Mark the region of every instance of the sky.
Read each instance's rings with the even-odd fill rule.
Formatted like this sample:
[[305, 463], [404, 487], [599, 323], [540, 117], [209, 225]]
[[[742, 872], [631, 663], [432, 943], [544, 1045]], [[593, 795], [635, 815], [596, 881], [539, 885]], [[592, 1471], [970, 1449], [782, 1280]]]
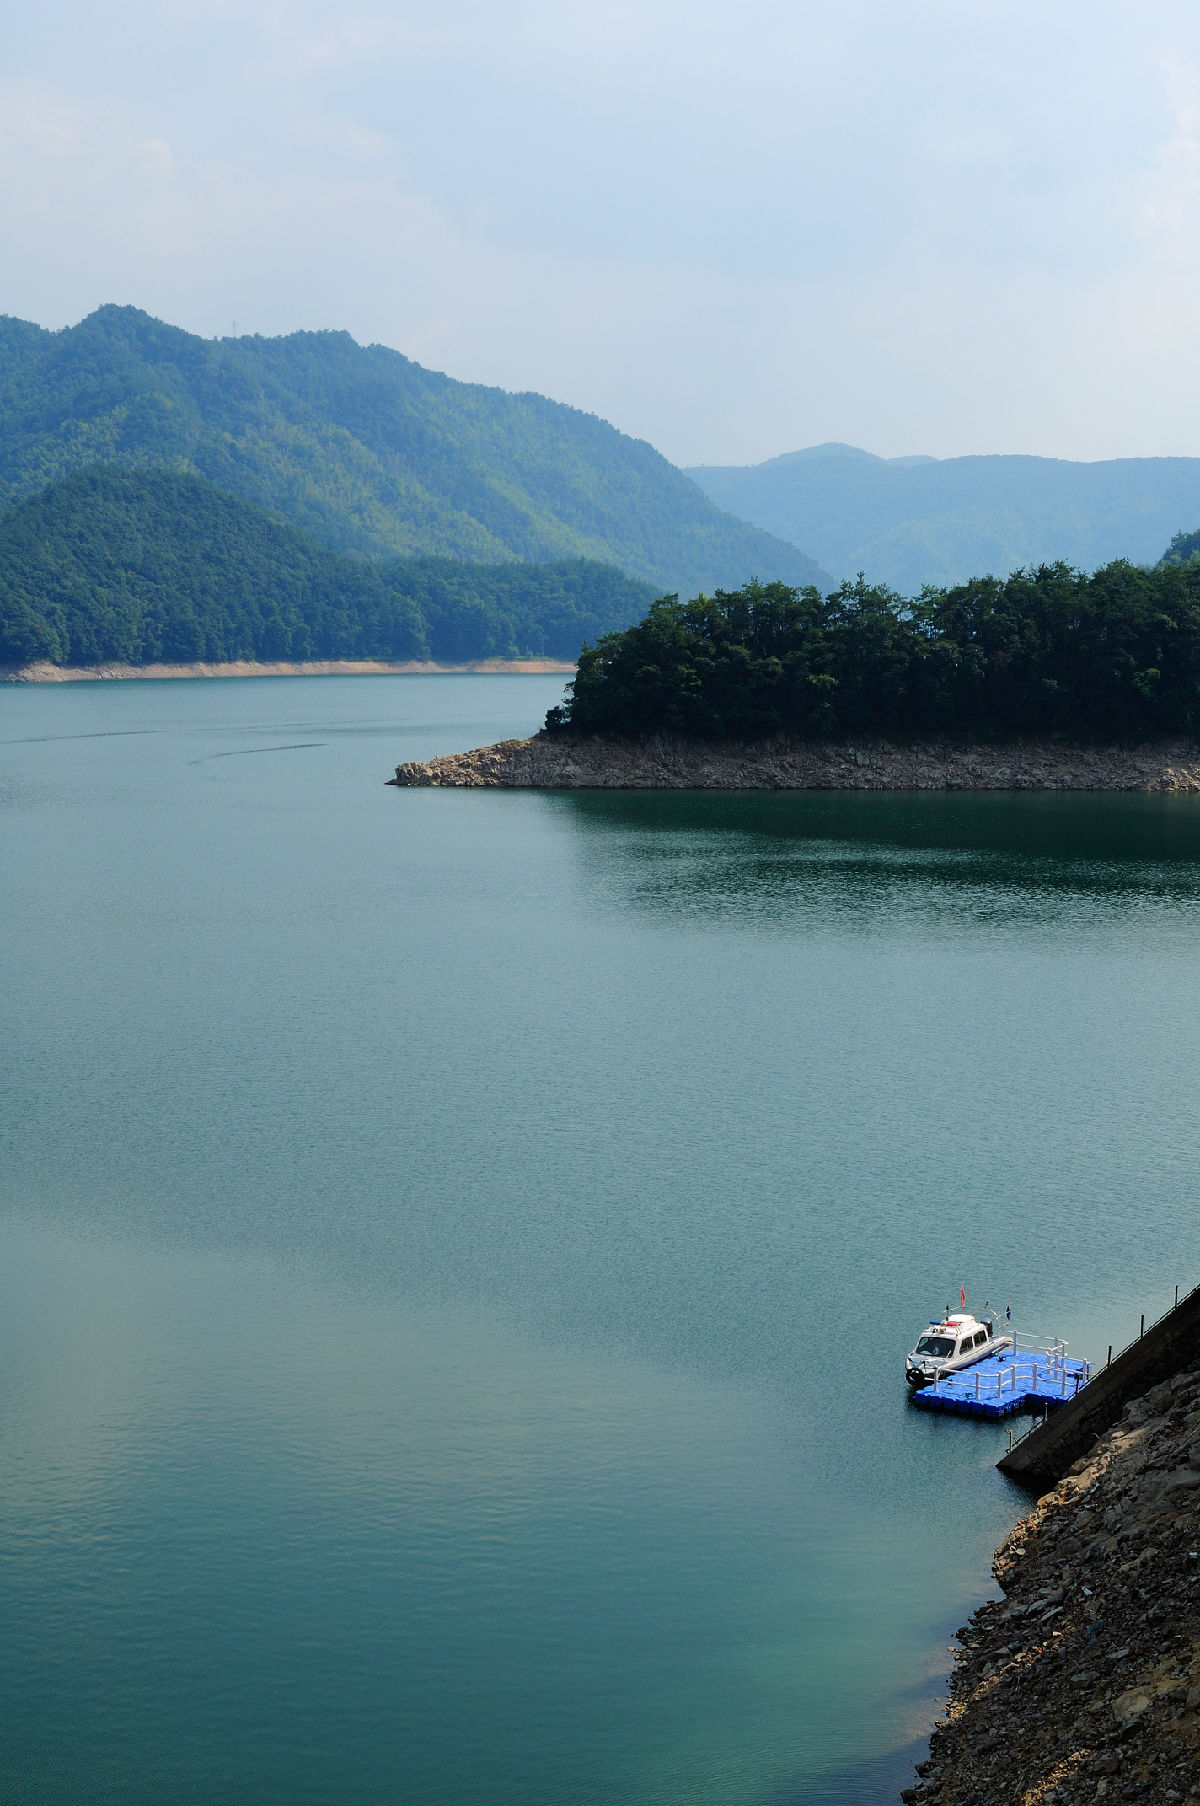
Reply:
[[410, 0], [109, 0], [17, 7], [7, 0], [0, 66], [0, 311], [61, 328], [107, 301], [130, 303], [202, 335], [340, 327], [461, 378], [541, 392], [606, 417], [680, 463], [749, 463], [824, 440], [847, 440], [885, 456], [1020, 451], [1076, 458], [1200, 453], [1200, 9], [1193, 0], [787, 0]]

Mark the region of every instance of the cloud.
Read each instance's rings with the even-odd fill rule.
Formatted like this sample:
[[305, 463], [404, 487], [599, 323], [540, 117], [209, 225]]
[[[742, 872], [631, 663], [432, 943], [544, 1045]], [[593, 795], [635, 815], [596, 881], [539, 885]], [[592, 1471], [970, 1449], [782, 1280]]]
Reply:
[[1192, 268], [1200, 258], [1200, 68], [1173, 55], [1163, 60], [1162, 76], [1173, 127], [1158, 145], [1152, 166], [1128, 184], [1126, 199], [1135, 234], [1157, 261]]
[[472, 0], [336, 7], [327, 0], [128, 0], [102, 16], [80, 6], [22, 20], [0, 104], [0, 232], [6, 252], [0, 308], [61, 324], [106, 299], [130, 300], [202, 332], [340, 325], [464, 376], [542, 390], [603, 413], [683, 460], [752, 459], [820, 438], [856, 438], [881, 451], [1025, 449], [1092, 455], [1195, 448], [1194, 330], [1187, 282], [1200, 242], [1200, 22], [1185, 4], [1010, 0], [849, 1], [838, 10], [777, 0], [647, 0], [635, 5], [517, 0], [504, 9]]

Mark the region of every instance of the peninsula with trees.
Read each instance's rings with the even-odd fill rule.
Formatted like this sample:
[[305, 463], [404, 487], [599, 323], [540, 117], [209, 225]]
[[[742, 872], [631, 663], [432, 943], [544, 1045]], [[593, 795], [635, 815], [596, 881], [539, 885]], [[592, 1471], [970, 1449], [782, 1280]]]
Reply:
[[396, 784], [584, 788], [940, 788], [1200, 790], [1200, 564], [1187, 537], [1178, 536], [1157, 567], [1115, 562], [1087, 574], [1060, 563], [904, 597], [859, 578], [830, 592], [759, 581], [682, 603], [676, 596], [658, 599], [640, 622], [584, 646], [568, 696], [534, 738], [397, 768]]

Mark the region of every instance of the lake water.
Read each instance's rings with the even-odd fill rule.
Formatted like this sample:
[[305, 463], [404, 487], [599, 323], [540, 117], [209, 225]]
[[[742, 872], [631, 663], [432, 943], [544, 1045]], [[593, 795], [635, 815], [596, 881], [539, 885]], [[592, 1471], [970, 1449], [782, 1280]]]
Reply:
[[877, 1806], [903, 1784], [947, 1673], [947, 1637], [990, 1588], [989, 1554], [1024, 1502], [995, 1471], [1003, 1429], [924, 1416], [906, 1404], [901, 1361], [924, 1320], [966, 1291], [1100, 1359], [1200, 1277], [1196, 1074], [1200, 1060], [1200, 798], [564, 794], [385, 789], [395, 762], [532, 730], [561, 679], [399, 677], [116, 684], [0, 689], [0, 1152], [3, 1174], [0, 1549], [3, 1801], [256, 1806]]

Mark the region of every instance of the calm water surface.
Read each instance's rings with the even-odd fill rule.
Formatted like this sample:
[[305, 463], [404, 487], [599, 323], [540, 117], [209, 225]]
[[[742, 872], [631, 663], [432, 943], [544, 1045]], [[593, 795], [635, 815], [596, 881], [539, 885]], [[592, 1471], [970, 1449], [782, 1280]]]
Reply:
[[901, 1359], [924, 1318], [966, 1289], [1100, 1357], [1200, 1276], [1195, 1075], [1200, 1058], [1200, 799], [544, 795], [385, 789], [394, 763], [533, 729], [561, 679], [378, 678], [0, 688], [0, 1168], [3, 1178], [0, 1404], [1, 1798], [8, 1802], [232, 1803], [236, 1806], [872, 1806], [895, 1795], [945, 1676], [947, 1636], [987, 1591], [990, 1551], [1023, 1502], [993, 1469], [1004, 1431], [925, 1417], [905, 1406]]

